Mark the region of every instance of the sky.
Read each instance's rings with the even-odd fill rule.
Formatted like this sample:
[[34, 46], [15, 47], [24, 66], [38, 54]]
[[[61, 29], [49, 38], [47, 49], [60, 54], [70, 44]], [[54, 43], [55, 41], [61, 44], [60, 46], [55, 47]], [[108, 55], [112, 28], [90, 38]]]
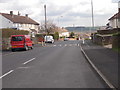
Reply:
[[[40, 23], [44, 23], [44, 5], [46, 5], [47, 19], [48, 21], [52, 22], [58, 26], [62, 27], [73, 26], [92, 26], [91, 21], [91, 0], [0, 0], [0, 12], [3, 13], [8, 13], [11, 11], [13, 11], [14, 14], [17, 14], [18, 12], [18, 10], [23, 17], [26, 14], [28, 14], [30, 18], [31, 18]], [[118, 3], [116, 3], [120, 0], [93, 0], [94, 19], [95, 25], [96, 26], [104, 26], [109, 22], [108, 19], [114, 15], [114, 14], [118, 12]]]

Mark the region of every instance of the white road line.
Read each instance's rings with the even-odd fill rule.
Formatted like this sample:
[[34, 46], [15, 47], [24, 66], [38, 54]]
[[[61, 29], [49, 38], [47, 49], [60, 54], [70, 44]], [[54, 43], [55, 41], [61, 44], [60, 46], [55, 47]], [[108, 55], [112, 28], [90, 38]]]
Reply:
[[52, 45], [55, 46], [57, 45]]
[[79, 44], [78, 45], [79, 47]]
[[77, 46], [77, 44], [74, 45]]
[[67, 44], [64, 45], [67, 46]]
[[63, 46], [61, 44], [58, 46]]
[[0, 79], [1, 79], [14, 71], [15, 70], [10, 70], [10, 71], [1, 76], [0, 75]]
[[35, 59], [37, 58], [33, 58], [23, 63], [24, 65], [34, 60]]

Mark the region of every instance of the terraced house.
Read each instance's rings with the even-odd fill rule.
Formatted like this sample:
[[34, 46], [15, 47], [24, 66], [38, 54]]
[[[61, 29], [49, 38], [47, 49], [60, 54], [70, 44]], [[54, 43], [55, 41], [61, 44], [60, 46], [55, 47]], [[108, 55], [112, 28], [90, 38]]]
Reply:
[[11, 12], [10, 10], [10, 14], [4, 13], [0, 13], [0, 29], [3, 28], [13, 28], [19, 30], [28, 30], [30, 32], [38, 33], [39, 31], [39, 23], [35, 21], [29, 17], [28, 18], [28, 14], [27, 14], [24, 16], [20, 16], [20, 14], [18, 11], [18, 15], [14, 15], [12, 10]]

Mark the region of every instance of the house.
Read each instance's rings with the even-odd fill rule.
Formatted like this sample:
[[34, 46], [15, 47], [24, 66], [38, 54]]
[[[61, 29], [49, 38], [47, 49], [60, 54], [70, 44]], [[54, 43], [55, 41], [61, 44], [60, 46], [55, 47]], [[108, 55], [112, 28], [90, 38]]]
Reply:
[[69, 37], [70, 33], [69, 34], [68, 30], [62, 28], [59, 33], [59, 36], [61, 37], [65, 36], [63, 37]]
[[18, 11], [18, 15], [14, 15], [12, 10], [11, 12], [10, 10], [10, 14], [2, 13], [0, 13], [0, 21], [1, 19], [0, 24], [0, 29], [5, 28], [13, 28], [19, 30], [27, 30], [32, 33], [33, 32], [34, 33], [38, 33], [39, 29], [39, 23], [38, 23], [32, 19], [28, 17], [28, 14], [27, 14], [24, 16], [20, 16], [20, 14]]
[[110, 21], [109, 24], [112, 28], [120, 28], [120, 2], [119, 0], [118, 7], [118, 13], [117, 13], [110, 18], [109, 21]]

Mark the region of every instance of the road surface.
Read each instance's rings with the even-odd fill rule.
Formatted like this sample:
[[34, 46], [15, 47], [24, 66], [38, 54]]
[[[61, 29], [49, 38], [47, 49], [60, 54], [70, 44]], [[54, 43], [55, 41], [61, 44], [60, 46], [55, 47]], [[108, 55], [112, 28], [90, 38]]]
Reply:
[[47, 44], [46, 46], [42, 47], [38, 45], [35, 46], [33, 50], [26, 51], [8, 52], [3, 52], [3, 57], [2, 63], [3, 67], [2, 69], [3, 73], [0, 79], [2, 79], [3, 87], [4, 88], [106, 88], [107, 86], [102, 80], [99, 76], [92, 68], [87, 61], [83, 55], [80, 48], [80, 41], [59, 41], [52, 44]]

